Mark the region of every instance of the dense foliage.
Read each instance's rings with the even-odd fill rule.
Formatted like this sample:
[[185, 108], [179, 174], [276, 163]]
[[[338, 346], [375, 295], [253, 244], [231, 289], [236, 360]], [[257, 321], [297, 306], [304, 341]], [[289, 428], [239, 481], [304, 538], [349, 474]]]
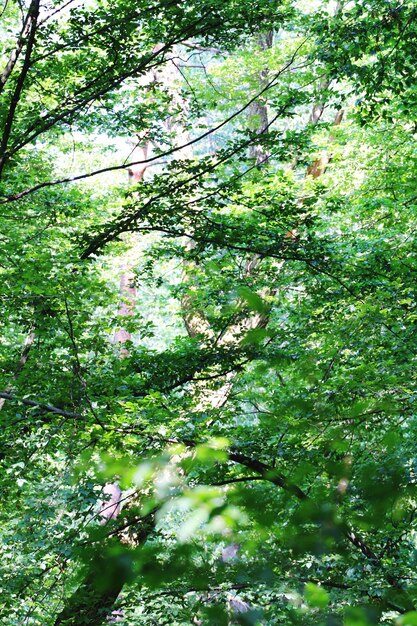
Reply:
[[[94, 626], [116, 622], [124, 626], [207, 624], [360, 626], [417, 624], [416, 473], [416, 327], [417, 95], [415, 64], [417, 11], [413, 0], [186, 0], [7, 1], [0, 12], [0, 279], [0, 394], [1, 534], [0, 623], [6, 626]], [[109, 484], [122, 491], [120, 512], [105, 520]]]

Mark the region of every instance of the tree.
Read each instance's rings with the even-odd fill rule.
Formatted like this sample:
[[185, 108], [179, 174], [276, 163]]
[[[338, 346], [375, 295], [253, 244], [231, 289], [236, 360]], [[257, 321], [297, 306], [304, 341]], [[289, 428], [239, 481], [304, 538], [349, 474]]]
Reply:
[[[5, 624], [184, 624], [413, 624], [415, 619], [414, 340], [415, 104], [413, 98], [414, 3], [240, 2], [96, 2], [81, 6], [34, 2], [27, 4], [9, 2], [2, 13], [0, 183], [2, 209], [0, 247], [2, 341], [1, 362], [2, 559], [5, 584], [0, 597]], [[100, 525], [101, 489], [116, 480], [123, 491], [121, 515]], [[120, 306], [119, 268], [129, 268], [136, 299]], [[123, 358], [113, 340], [123, 327]], [[129, 168], [135, 184], [126, 186]]]

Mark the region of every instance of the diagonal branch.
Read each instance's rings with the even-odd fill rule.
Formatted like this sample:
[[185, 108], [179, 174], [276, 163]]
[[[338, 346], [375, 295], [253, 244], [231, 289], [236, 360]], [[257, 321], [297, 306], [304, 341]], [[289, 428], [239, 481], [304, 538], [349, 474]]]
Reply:
[[[181, 145], [177, 145], [155, 156], [140, 160], [109, 167], [103, 168], [90, 172], [72, 177], [68, 177], [51, 181], [44, 182], [0, 200], [0, 204], [5, 204], [22, 198], [41, 189], [81, 180], [109, 172], [130, 168], [139, 165], [148, 165], [162, 158], [183, 150], [203, 140], [213, 133], [218, 131], [250, 107], [250, 105], [270, 89], [274, 87], [276, 82], [280, 75], [290, 67], [294, 61], [297, 53], [301, 46], [301, 43], [288, 62], [276, 73], [271, 81], [242, 107], [217, 125], [195, 138], [188, 141]], [[284, 112], [280, 110], [280, 115]]]
[[40, 0], [33, 0], [29, 8], [27, 18], [30, 24], [25, 56], [23, 64], [11, 101], [0, 145], [0, 177], [6, 161], [6, 153], [18, 103], [22, 92], [24, 83], [30, 66], [30, 61], [34, 45], [37, 26], [37, 22], [39, 15]]
[[[280, 487], [296, 496], [300, 500], [309, 500], [308, 495], [296, 485], [292, 484], [282, 474], [277, 474], [275, 469], [256, 459], [254, 459], [232, 449], [229, 453], [230, 460], [234, 461], [260, 474], [266, 480]], [[346, 522], [343, 533], [348, 542], [357, 548], [376, 567], [383, 569], [384, 567], [381, 560], [374, 551], [359, 534], [354, 531]], [[383, 572], [388, 583], [401, 593], [404, 609], [411, 610], [415, 608], [401, 580], [388, 572]]]
[[[163, 57], [155, 63], [159, 65], [165, 61], [164, 53], [190, 35], [189, 31], [197, 26], [203, 18], [201, 17], [194, 22], [161, 47], [142, 57], [137, 65], [119, 74], [113, 75], [111, 69], [99, 74], [73, 94], [64, 102], [42, 118], [40, 126], [39, 120], [26, 129], [25, 136], [19, 143], [15, 143], [7, 156], [14, 155], [22, 148], [35, 140], [39, 136], [59, 123], [71, 119], [75, 113], [79, 113], [89, 105], [119, 86], [128, 78], [140, 75], [153, 67], [150, 63], [158, 57]], [[205, 34], [220, 24], [203, 26], [191, 33], [196, 36]], [[101, 83], [105, 77], [104, 85]], [[93, 85], [96, 90], [92, 90]]]
[[[35, 340], [34, 326], [32, 326], [28, 334], [25, 339], [18, 363], [12, 376], [12, 379], [16, 380], [24, 368], [29, 357], [29, 354]], [[6, 386], [5, 393], [9, 393], [12, 388], [10, 383]], [[5, 399], [1, 397], [0, 402], [0, 412], [4, 405]]]
[[0, 76], [0, 95], [4, 88], [4, 87], [14, 68], [22, 50], [26, 39], [29, 34], [31, 28], [32, 20], [31, 9], [29, 9], [19, 36], [18, 37], [17, 43], [15, 48], [12, 52], [6, 65], [3, 71]]

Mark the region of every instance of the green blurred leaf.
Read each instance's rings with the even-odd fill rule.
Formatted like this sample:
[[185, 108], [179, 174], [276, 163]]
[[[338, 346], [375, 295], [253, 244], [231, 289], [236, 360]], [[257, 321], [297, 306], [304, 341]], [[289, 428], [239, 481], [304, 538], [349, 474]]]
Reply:
[[324, 608], [328, 605], [329, 601], [329, 595], [326, 590], [319, 586], [313, 583], [307, 583], [305, 586], [304, 594], [306, 601], [308, 605], [314, 608]]

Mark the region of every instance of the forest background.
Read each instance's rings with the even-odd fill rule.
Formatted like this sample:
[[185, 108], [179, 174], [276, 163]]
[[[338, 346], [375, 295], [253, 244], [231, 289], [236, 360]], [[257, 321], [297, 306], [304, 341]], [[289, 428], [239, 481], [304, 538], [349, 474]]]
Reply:
[[0, 302], [1, 624], [48, 626], [230, 624], [357, 626], [417, 624], [416, 340], [417, 85], [416, 80], [417, 9], [413, 0], [212, 0], [87, 0], [5, 0], [0, 12]]

